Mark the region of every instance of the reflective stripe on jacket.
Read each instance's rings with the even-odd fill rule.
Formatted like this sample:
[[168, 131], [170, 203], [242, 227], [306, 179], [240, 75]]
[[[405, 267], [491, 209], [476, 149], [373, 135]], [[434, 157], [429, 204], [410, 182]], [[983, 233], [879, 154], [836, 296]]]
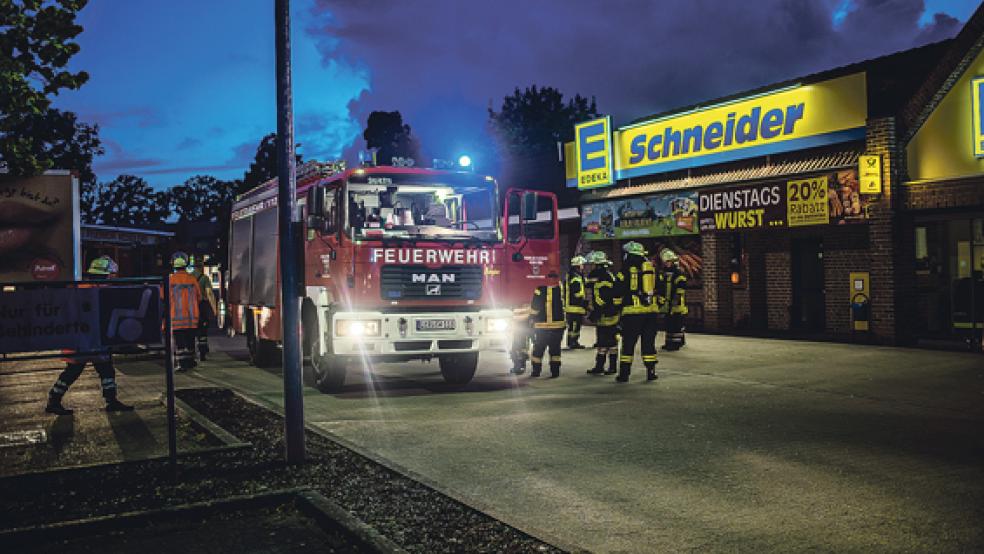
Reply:
[[549, 286], [540, 286], [535, 290], [530, 309], [535, 328], [542, 329], [562, 329], [566, 327], [563, 298], [559, 286], [553, 285]]
[[615, 279], [612, 273], [603, 268], [597, 268], [589, 274], [594, 278], [593, 295], [594, 316], [596, 316], [596, 325], [604, 327], [618, 325], [620, 314], [619, 307], [621, 303], [621, 298], [615, 294]]
[[658, 302], [659, 312], [665, 314], [675, 314], [684, 315], [688, 314], [688, 310], [685, 299], [687, 278], [678, 268], [674, 267], [670, 269], [660, 271], [657, 276]]
[[626, 315], [654, 313], [658, 310], [656, 303], [652, 300], [656, 289], [656, 278], [655, 269], [651, 262], [642, 256], [634, 255], [629, 255], [626, 260], [626, 265], [618, 275], [618, 291], [622, 299], [622, 305], [621, 314]]
[[170, 312], [172, 329], [176, 330], [197, 328], [199, 316], [199, 307], [202, 297], [198, 282], [193, 275], [180, 271], [170, 275]]
[[565, 283], [564, 290], [565, 311], [568, 313], [581, 314], [586, 313], [586, 307], [587, 301], [586, 297], [584, 277], [577, 272], [573, 272], [568, 275]]

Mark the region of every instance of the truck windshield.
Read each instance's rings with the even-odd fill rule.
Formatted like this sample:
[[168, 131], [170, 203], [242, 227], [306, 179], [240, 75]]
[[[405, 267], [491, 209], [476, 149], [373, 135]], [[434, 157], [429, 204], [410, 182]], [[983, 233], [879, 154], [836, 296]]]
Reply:
[[367, 183], [350, 182], [348, 186], [348, 224], [355, 238], [404, 238], [497, 240], [498, 233], [493, 182], [476, 180], [473, 176], [466, 182], [443, 182], [431, 176], [434, 182], [422, 182], [423, 175], [411, 182], [400, 182], [393, 178], [372, 175], [365, 179]]

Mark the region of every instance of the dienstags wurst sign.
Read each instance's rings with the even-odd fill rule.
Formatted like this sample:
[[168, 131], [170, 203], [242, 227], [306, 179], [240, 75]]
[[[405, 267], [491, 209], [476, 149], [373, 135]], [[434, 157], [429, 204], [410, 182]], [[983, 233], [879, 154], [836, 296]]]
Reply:
[[699, 213], [699, 224], [701, 232], [732, 231], [863, 222], [867, 216], [867, 199], [861, 198], [856, 170], [847, 170], [809, 178], [755, 185], [710, 189], [700, 192], [698, 201]]
[[490, 249], [455, 249], [433, 248], [373, 248], [370, 253], [370, 263], [399, 264], [455, 265], [487, 265], [496, 263], [495, 251]]

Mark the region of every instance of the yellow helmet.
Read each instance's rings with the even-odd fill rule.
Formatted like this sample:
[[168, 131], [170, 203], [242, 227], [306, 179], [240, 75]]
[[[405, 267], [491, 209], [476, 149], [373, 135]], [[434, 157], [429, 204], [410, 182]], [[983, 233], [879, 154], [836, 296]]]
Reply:
[[579, 255], [572, 258], [570, 262], [570, 266], [579, 267], [583, 266], [587, 262], [584, 256]]
[[660, 259], [664, 262], [676, 262], [679, 258], [677, 254], [671, 250], [667, 248], [662, 250], [660, 254]]
[[93, 275], [108, 275], [118, 273], [118, 265], [113, 259], [106, 255], [104, 255], [92, 260], [86, 273]]
[[174, 269], [179, 269], [186, 268], [189, 263], [189, 258], [187, 254], [181, 251], [178, 251], [173, 254], [171, 258], [171, 264]]

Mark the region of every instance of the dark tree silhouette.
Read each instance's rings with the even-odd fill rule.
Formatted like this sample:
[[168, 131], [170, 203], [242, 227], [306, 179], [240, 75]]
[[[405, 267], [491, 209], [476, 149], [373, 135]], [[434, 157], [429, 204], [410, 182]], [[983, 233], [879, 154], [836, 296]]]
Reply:
[[516, 88], [513, 94], [504, 98], [501, 108], [498, 112], [489, 107], [489, 126], [496, 143], [497, 153], [502, 162], [503, 172], [499, 181], [505, 186], [520, 186], [561, 193], [562, 199], [572, 201], [574, 196], [565, 189], [564, 166], [558, 156], [558, 143], [573, 141], [575, 124], [598, 116], [595, 98], [590, 99], [577, 95], [565, 102], [562, 93], [555, 88], [532, 85], [524, 90]]
[[87, 208], [86, 222], [108, 225], [128, 227], [145, 227], [163, 224], [170, 214], [168, 193], [155, 191], [143, 178], [130, 175], [121, 175], [112, 181], [94, 185], [83, 190], [83, 205]]
[[61, 111], [51, 107], [51, 97], [66, 89], [79, 89], [89, 78], [85, 71], [71, 72], [64, 69], [80, 48], [73, 40], [84, 29], [75, 22], [76, 15], [86, 4], [87, 0], [61, 0], [46, 2], [27, 0], [8, 0], [0, 3], [0, 120], [0, 160], [12, 175], [33, 175], [54, 167], [79, 170], [83, 182], [93, 182], [91, 164], [92, 156], [102, 154], [97, 128], [78, 121], [74, 113]]
[[[237, 185], [234, 192], [239, 194], [256, 187], [277, 176], [277, 162], [276, 133], [269, 133], [262, 138], [257, 147], [254, 159], [241, 181], [234, 181]], [[295, 154], [296, 165], [302, 164], [302, 158], [300, 154]], [[301, 146], [296, 144], [295, 149]]]
[[182, 184], [171, 188], [168, 192], [171, 210], [177, 215], [179, 221], [217, 221], [221, 219], [220, 215], [223, 210], [228, 210], [234, 197], [235, 182], [222, 181], [211, 176], [197, 175], [188, 179]]
[[412, 136], [411, 127], [403, 122], [403, 118], [399, 111], [387, 112], [375, 111], [370, 113], [363, 136], [368, 148], [378, 149], [376, 157], [378, 165], [390, 165], [393, 157], [408, 157], [420, 162], [420, 146], [418, 140]]

